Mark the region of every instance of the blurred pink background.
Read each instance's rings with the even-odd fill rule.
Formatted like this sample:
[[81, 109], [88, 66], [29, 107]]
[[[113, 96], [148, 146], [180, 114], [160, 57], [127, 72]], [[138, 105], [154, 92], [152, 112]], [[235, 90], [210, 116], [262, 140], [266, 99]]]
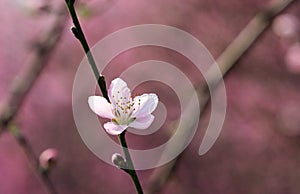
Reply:
[[[293, 51], [289, 60], [289, 49], [297, 44], [300, 34], [298, 28], [300, 16], [300, 5], [298, 1], [285, 11], [295, 17], [295, 37], [280, 37], [280, 32], [274, 32], [275, 27], [268, 29], [225, 78], [227, 94], [227, 113], [222, 132], [213, 148], [204, 156], [198, 156], [198, 149], [209, 119], [209, 109], [201, 116], [199, 128], [195, 137], [184, 153], [175, 175], [171, 177], [161, 193], [166, 194], [198, 193], [213, 194], [253, 194], [262, 193], [283, 194], [296, 194], [300, 192], [300, 65], [299, 61], [300, 49]], [[73, 118], [71, 105], [73, 80], [78, 66], [84, 55], [79, 43], [69, 30], [72, 24], [68, 19], [63, 35], [48, 64], [36, 82], [15, 119], [37, 155], [50, 147], [58, 149], [58, 163], [51, 172], [50, 177], [59, 194], [127, 194], [136, 192], [128, 175], [116, 168], [105, 163], [96, 157], [85, 145], [78, 134]], [[169, 25], [185, 30], [200, 40], [216, 59], [249, 21], [259, 10], [267, 5], [268, 1], [245, 1], [231, 0], [227, 1], [215, 0], [211, 1], [183, 0], [148, 1], [144, 0], [125, 1], [117, 0], [82, 1], [78, 8], [83, 29], [91, 46], [105, 36], [115, 31], [132, 25], [154, 23]], [[0, 5], [1, 30], [0, 41], [0, 99], [3, 100], [9, 92], [10, 83], [23, 67], [31, 52], [35, 39], [48, 28], [54, 18], [50, 14], [37, 11], [38, 1], [1, 0]], [[5, 131], [0, 138], [0, 194], [18, 194], [47, 193], [44, 186], [30, 166], [22, 149], [11, 135]], [[138, 48], [126, 52], [114, 59], [104, 73], [108, 84], [129, 66], [143, 60], [155, 59], [169, 62], [178, 67], [189, 76], [193, 83], [199, 82], [202, 78], [194, 72], [193, 66], [183, 57], [173, 52], [159, 48]], [[168, 110], [167, 124], [177, 119], [179, 107], [178, 100], [171, 91], [158, 84], [156, 89], [149, 82], [137, 91], [167, 91], [174, 95], [161, 94], [161, 100], [166, 106]], [[141, 149], [159, 145], [168, 139], [164, 132], [159, 131], [153, 135], [140, 137], [129, 134], [128, 143], [130, 147]], [[152, 170], [138, 171], [143, 187], [147, 187]], [[47, 2], [55, 7], [60, 1]]]

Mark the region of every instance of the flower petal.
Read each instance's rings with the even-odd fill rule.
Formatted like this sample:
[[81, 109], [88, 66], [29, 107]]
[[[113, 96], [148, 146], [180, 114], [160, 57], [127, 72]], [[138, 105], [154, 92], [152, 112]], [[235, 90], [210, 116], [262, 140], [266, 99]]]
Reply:
[[135, 121], [134, 121], [130, 124], [128, 125], [131, 127], [139, 129], [145, 129], [149, 127], [152, 123], [154, 119], [154, 116], [151, 114], [148, 115], [144, 117], [136, 118]]
[[158, 104], [158, 98], [156, 94], [150, 93], [152, 94], [144, 94], [140, 96], [136, 96], [133, 101], [134, 101], [134, 105], [133, 105], [135, 110], [133, 112], [132, 117], [143, 117], [147, 115], [152, 113], [154, 111]]
[[131, 95], [131, 92], [126, 83], [126, 82], [119, 78], [117, 78], [112, 81], [108, 91], [108, 94], [111, 102], [115, 105], [118, 100], [130, 99]]
[[124, 125], [117, 125], [116, 123], [112, 122], [108, 122], [104, 124], [104, 127], [107, 132], [108, 133], [112, 135], [118, 135], [122, 133], [128, 126]]
[[103, 97], [99, 96], [90, 96], [88, 99], [88, 103], [93, 112], [100, 116], [100, 117], [112, 119], [114, 116], [112, 111], [112, 107], [110, 103]]

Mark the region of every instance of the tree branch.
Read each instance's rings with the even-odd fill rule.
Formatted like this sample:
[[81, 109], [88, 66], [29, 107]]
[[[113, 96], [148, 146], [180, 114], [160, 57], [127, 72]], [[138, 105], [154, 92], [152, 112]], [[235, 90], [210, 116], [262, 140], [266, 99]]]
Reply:
[[[224, 77], [234, 65], [251, 47], [264, 31], [271, 23], [273, 19], [285, 9], [292, 4], [296, 0], [271, 0], [267, 8], [261, 11], [257, 14], [254, 17], [232, 42], [217, 59], [216, 61], [220, 69], [223, 76]], [[182, 153], [178, 157], [166, 165], [160, 168], [156, 169], [153, 173], [150, 178], [149, 185], [146, 192], [148, 194], [155, 194], [159, 193], [167, 182], [170, 176], [176, 172], [176, 167], [179, 163]], [[198, 87], [199, 96], [201, 96], [200, 101], [200, 108], [201, 112], [205, 111], [207, 105], [210, 99], [210, 94], [208, 89], [208, 85], [212, 86], [216, 86], [220, 81], [216, 73], [216, 68], [212, 68], [208, 71], [207, 78], [207, 83]]]
[[11, 124], [10, 122], [10, 125], [8, 127], [15, 139], [23, 150], [33, 171], [36, 171], [40, 181], [44, 184], [49, 194], [57, 194], [57, 193], [48, 175], [48, 173], [43, 171], [40, 167], [38, 158], [34, 152], [31, 145], [30, 144], [26, 138], [21, 132], [18, 127], [14, 124]]
[[22, 104], [25, 98], [43, 69], [46, 65], [50, 55], [58, 43], [59, 41], [66, 22], [66, 10], [63, 4], [55, 13], [55, 19], [53, 23], [49, 26], [49, 30], [44, 33], [37, 42], [36, 46], [34, 49], [32, 56], [28, 62], [28, 64], [25, 64], [25, 69], [21, 71], [18, 76], [14, 79], [10, 87], [9, 93], [6, 99], [2, 102], [0, 112], [0, 134], [6, 129], [10, 129], [14, 137], [23, 150], [32, 168], [36, 170], [39, 176], [41, 181], [45, 186], [49, 194], [55, 194], [57, 193], [54, 188], [51, 181], [46, 173], [42, 172], [39, 167], [38, 162], [38, 158], [34, 153], [32, 147], [23, 134], [19, 130], [16, 126], [11, 124], [12, 121]]
[[30, 90], [43, 69], [46, 65], [50, 55], [54, 49], [57, 44], [59, 40], [65, 25], [66, 21], [66, 11], [63, 5], [56, 13], [56, 18], [54, 22], [50, 25], [49, 30], [42, 35], [37, 43], [32, 55], [32, 56], [28, 62], [29, 63], [24, 65], [25, 67], [13, 81], [10, 87], [9, 93], [6, 99], [1, 103], [0, 112], [0, 135], [3, 130], [9, 123], [17, 113], [23, 101], [27, 94]]

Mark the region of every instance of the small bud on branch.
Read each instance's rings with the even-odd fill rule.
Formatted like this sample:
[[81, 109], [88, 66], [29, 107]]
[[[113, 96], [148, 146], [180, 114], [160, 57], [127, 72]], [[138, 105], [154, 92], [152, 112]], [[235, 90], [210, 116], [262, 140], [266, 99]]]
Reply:
[[40, 154], [39, 160], [39, 164], [40, 170], [44, 173], [48, 173], [51, 168], [55, 165], [57, 161], [58, 153], [56, 149], [52, 148], [49, 148], [45, 150]]
[[72, 32], [77, 39], [80, 39], [80, 36], [76, 27], [73, 26], [71, 29]]
[[117, 167], [121, 169], [125, 169], [127, 168], [127, 164], [125, 160], [120, 154], [116, 153], [112, 155], [112, 161], [115, 165]]

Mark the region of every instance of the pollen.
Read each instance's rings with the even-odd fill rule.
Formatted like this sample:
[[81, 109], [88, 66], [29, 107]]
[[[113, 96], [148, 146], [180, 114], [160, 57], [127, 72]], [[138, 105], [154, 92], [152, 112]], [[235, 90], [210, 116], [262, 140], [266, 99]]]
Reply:
[[[136, 119], [131, 116], [134, 110], [135, 112], [136, 110], [136, 106], [133, 105], [137, 104], [135, 105], [140, 106], [140, 101], [142, 100], [135, 101], [130, 97], [121, 96], [117, 95], [117, 97], [113, 96], [114, 100], [116, 101], [115, 106], [113, 110], [115, 117], [112, 121], [118, 124], [123, 125], [127, 125], [134, 121]], [[117, 91], [117, 93], [120, 93], [120, 91]]]

